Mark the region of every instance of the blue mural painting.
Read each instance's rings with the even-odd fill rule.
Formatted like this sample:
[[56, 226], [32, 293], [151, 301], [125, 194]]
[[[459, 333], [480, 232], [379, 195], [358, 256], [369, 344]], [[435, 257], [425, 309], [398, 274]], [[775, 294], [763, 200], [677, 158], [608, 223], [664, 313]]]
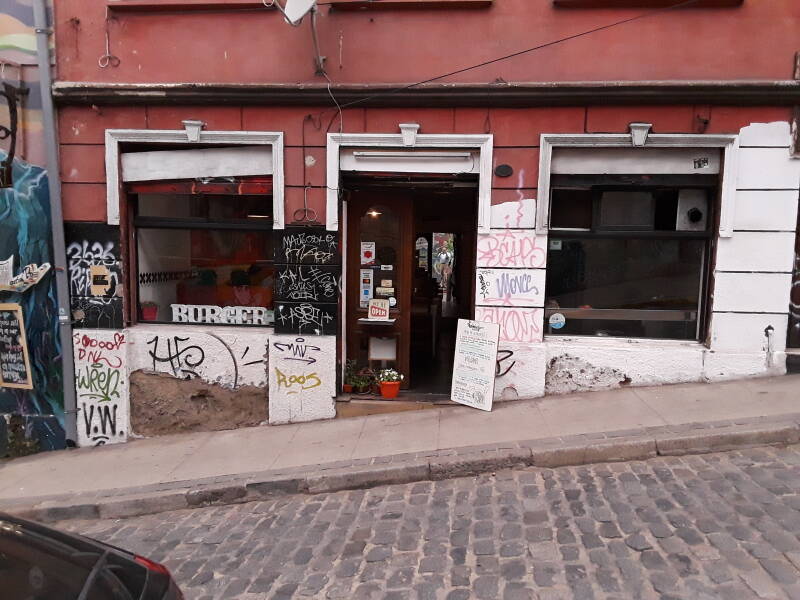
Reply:
[[[58, 310], [54, 276], [52, 268], [34, 285], [22, 292], [0, 291], [0, 303], [21, 304], [24, 319], [33, 390], [0, 387], [0, 414], [7, 416], [21, 416], [25, 437], [41, 450], [53, 450], [65, 447], [63, 393], [62, 386], [61, 347], [58, 328]], [[15, 158], [13, 165], [13, 188], [0, 189], [0, 262], [13, 256], [15, 275], [26, 265], [52, 263], [51, 218], [47, 172], [42, 168]], [[7, 155], [0, 150], [0, 161]]]

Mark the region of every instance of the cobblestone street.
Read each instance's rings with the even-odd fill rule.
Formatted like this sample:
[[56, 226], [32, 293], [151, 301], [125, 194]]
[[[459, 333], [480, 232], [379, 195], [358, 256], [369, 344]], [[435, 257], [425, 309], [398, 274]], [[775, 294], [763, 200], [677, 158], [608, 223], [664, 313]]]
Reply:
[[800, 598], [800, 446], [547, 470], [532, 468], [504, 471], [491, 475], [310, 496], [292, 496], [271, 501], [173, 512], [115, 521], [74, 521], [60, 525], [167, 563], [189, 599], [212, 598], [445, 599], [612, 598]]

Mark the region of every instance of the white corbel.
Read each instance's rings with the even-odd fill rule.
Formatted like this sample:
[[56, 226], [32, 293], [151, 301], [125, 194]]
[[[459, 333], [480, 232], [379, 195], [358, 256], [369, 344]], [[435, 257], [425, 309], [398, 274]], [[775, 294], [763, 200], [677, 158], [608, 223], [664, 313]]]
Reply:
[[414, 147], [416, 144], [416, 138], [420, 128], [420, 125], [415, 123], [400, 123], [399, 127], [402, 134], [403, 142], [404, 146], [409, 147]]
[[636, 147], [641, 147], [645, 145], [650, 131], [653, 125], [649, 123], [635, 122], [629, 124], [629, 127], [631, 135], [631, 144]]
[[200, 132], [206, 125], [205, 121], [195, 120], [183, 120], [182, 123], [184, 126], [187, 136], [187, 140], [190, 142], [200, 142]]

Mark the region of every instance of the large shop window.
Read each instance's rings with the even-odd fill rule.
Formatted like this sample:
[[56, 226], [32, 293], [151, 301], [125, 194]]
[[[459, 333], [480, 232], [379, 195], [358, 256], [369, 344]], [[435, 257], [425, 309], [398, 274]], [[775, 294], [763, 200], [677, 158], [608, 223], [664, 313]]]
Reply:
[[557, 175], [552, 178], [551, 205], [546, 284], [545, 325], [547, 334], [699, 340], [704, 327], [704, 302], [707, 283], [716, 181], [716, 177], [646, 176], [589, 176]]
[[141, 193], [136, 196], [134, 218], [136, 249], [138, 319], [143, 321], [232, 325], [269, 326], [274, 324], [273, 301], [274, 269], [273, 265], [272, 200], [270, 195], [186, 194], [153, 194]]

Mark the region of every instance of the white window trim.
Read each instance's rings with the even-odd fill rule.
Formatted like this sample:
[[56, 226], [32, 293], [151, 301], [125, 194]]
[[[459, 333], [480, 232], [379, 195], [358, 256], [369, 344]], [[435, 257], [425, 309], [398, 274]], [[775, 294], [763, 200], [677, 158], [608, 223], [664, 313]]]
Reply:
[[[732, 237], [735, 212], [736, 186], [738, 170], [739, 135], [662, 134], [649, 134], [643, 148], [721, 148], [723, 152], [722, 161], [721, 198], [719, 237]], [[548, 235], [549, 229], [550, 187], [552, 154], [554, 148], [565, 147], [595, 147], [599, 148], [618, 147], [632, 147], [631, 134], [542, 134], [540, 138], [540, 163], [537, 193], [538, 197], [536, 234]]]
[[[327, 173], [326, 226], [328, 230], [335, 231], [339, 229], [339, 211], [340, 151], [342, 147], [396, 148], [408, 151], [423, 149], [478, 149], [480, 155], [478, 172], [479, 176], [478, 197], [478, 231], [488, 233], [490, 229], [493, 135], [453, 134], [417, 134], [412, 145], [405, 144], [403, 134], [349, 134], [329, 133], [327, 137]], [[433, 172], [452, 173], [451, 169]], [[430, 160], [436, 161], [435, 157]]]
[[[105, 157], [107, 192], [107, 223], [111, 225], [120, 225], [120, 198], [122, 186], [122, 179], [120, 167], [120, 144], [128, 142], [161, 143], [182, 143], [189, 144], [187, 130], [155, 130], [109, 129], [105, 132], [106, 152]], [[263, 173], [273, 177], [273, 229], [284, 229], [284, 137], [282, 132], [234, 131], [201, 131], [198, 143], [208, 144], [241, 145], [272, 145], [272, 173]]]

